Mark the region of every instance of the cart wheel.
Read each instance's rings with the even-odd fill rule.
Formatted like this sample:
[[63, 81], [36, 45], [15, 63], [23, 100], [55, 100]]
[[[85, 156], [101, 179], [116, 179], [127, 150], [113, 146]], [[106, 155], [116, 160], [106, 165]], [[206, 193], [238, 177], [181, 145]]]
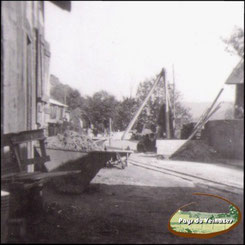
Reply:
[[125, 161], [122, 161], [122, 169], [125, 169], [127, 166], [127, 160], [123, 160]]

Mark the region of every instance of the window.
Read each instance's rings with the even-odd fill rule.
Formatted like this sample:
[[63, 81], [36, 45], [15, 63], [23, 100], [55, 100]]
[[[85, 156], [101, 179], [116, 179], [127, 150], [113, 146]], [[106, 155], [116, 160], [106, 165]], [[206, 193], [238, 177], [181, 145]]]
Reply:
[[57, 107], [55, 105], [51, 105], [50, 108], [50, 119], [56, 119], [57, 113]]

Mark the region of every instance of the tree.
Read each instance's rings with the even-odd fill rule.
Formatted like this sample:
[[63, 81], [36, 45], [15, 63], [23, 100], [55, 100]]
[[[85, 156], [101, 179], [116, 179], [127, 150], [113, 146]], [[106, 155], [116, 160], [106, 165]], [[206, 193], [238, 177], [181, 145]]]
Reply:
[[[160, 109], [160, 107], [164, 100], [164, 87], [163, 85], [160, 81], [157, 87], [153, 92], [147, 103], [141, 113], [139, 117], [135, 126], [136, 130], [137, 129], [140, 133], [144, 127], [148, 128], [154, 131], [156, 130], [157, 120]], [[148, 93], [152, 87], [154, 82], [155, 82], [155, 79], [150, 79], [140, 83], [137, 90], [136, 96], [136, 100], [139, 106], [141, 105]]]
[[[137, 130], [140, 131], [145, 127], [151, 129], [152, 131], [156, 131], [157, 121], [159, 114], [161, 106], [165, 100], [165, 91], [163, 82], [159, 82], [158, 86], [154, 91], [139, 117], [136, 126]], [[181, 94], [179, 91], [175, 91], [175, 95], [173, 92], [173, 88], [170, 84], [169, 89], [170, 101], [173, 106], [173, 100], [175, 100], [175, 114], [176, 118], [182, 119], [178, 121], [176, 127], [178, 129], [185, 123], [190, 122], [192, 118], [190, 113], [190, 109], [183, 106], [181, 102]], [[136, 95], [136, 99], [139, 105], [141, 104], [153, 85], [155, 79], [151, 79], [140, 83]]]
[[183, 124], [190, 123], [192, 120], [192, 116], [190, 110], [190, 108], [188, 107], [183, 106], [182, 100], [182, 96], [181, 92], [177, 90], [173, 93], [173, 89], [171, 87], [170, 92], [170, 99], [172, 106], [175, 100], [175, 127], [176, 129], [180, 129], [181, 128]]
[[71, 88], [69, 85], [64, 85], [66, 84], [61, 83], [57, 77], [53, 75], [50, 76], [50, 81], [51, 87], [50, 94], [52, 98], [60, 102], [68, 105], [71, 110], [75, 109], [79, 107], [84, 108], [86, 103], [86, 98], [82, 97], [79, 91], [76, 89]]
[[138, 107], [138, 106], [137, 102], [135, 98], [124, 97], [123, 99], [118, 105], [116, 109], [116, 115], [113, 124], [113, 129], [116, 130], [125, 130], [133, 117]]
[[85, 110], [92, 123], [98, 132], [102, 132], [109, 127], [109, 119], [110, 117], [113, 121], [115, 119], [116, 115], [116, 110], [119, 102], [118, 102], [114, 96], [103, 90], [102, 91], [96, 92], [92, 97], [88, 97], [87, 100], [87, 106]]
[[227, 39], [222, 38], [222, 39], [227, 46], [226, 49], [229, 53], [238, 55], [239, 56], [242, 58], [244, 58], [244, 31], [242, 28], [236, 27], [235, 27], [230, 37]]
[[86, 99], [83, 97], [81, 95], [79, 91], [75, 89], [67, 89], [66, 96], [66, 103], [69, 107], [71, 109], [75, 109], [79, 107], [79, 108], [83, 108], [85, 103], [86, 103]]

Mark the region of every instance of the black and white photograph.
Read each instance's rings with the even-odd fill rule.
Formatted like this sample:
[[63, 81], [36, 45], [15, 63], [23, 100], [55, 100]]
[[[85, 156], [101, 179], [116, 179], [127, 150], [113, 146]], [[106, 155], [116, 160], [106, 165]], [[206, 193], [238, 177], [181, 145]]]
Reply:
[[1, 1], [1, 243], [10, 244], [202, 244], [244, 244], [244, 56], [244, 1]]

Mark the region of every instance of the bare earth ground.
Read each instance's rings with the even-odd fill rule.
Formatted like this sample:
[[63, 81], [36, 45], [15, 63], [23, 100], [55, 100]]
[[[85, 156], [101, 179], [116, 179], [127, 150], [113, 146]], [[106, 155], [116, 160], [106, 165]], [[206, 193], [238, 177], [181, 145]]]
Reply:
[[[83, 195], [70, 195], [58, 194], [47, 187], [43, 190], [43, 194], [46, 205], [45, 212], [35, 220], [31, 218], [28, 223], [28, 236], [25, 243], [114, 243], [118, 244], [125, 243], [160, 243], [169, 244], [173, 243], [177, 244], [182, 243], [193, 244], [243, 244], [243, 217], [241, 224], [233, 230], [227, 233], [208, 240], [203, 240], [178, 237], [170, 233], [167, 228], [168, 220], [173, 213], [180, 207], [193, 201], [198, 201], [196, 208], [201, 211], [226, 211], [227, 205], [214, 200], [206, 199], [198, 199], [191, 194], [197, 192], [209, 193], [219, 195], [230, 200], [239, 206], [243, 216], [243, 193], [234, 193], [227, 191], [225, 185], [222, 191], [207, 185], [196, 183], [194, 179], [183, 178], [165, 173], [154, 171], [130, 164], [127, 168], [123, 170], [118, 168], [106, 168], [101, 170], [93, 180], [88, 189]], [[229, 178], [229, 174], [223, 178]], [[131, 157], [135, 159], [135, 154]], [[236, 179], [236, 176], [231, 177]]]

